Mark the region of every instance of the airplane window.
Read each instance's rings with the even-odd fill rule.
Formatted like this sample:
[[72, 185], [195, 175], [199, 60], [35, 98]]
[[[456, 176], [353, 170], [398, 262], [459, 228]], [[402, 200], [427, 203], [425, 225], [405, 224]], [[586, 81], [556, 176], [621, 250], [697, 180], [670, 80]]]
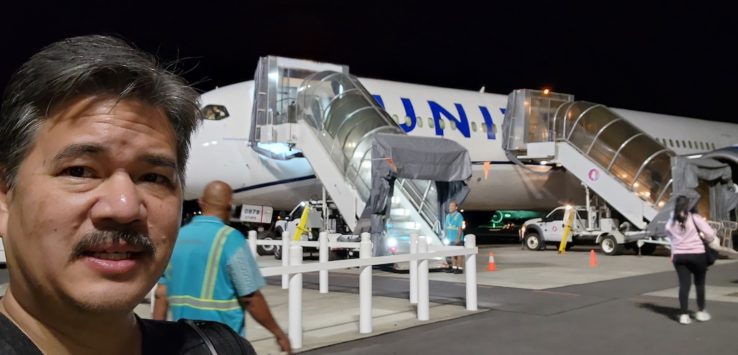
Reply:
[[428, 127], [432, 129], [434, 128], [434, 123], [432, 118], [430, 117], [428, 117]]
[[674, 147], [674, 144], [672, 139], [669, 139], [669, 145], [670, 147]]
[[715, 150], [716, 148], [714, 143], [712, 141], [710, 144], [712, 148], [712, 150]]
[[225, 106], [219, 105], [207, 105], [201, 109], [205, 119], [210, 120], [221, 120], [229, 117], [229, 113]]
[[705, 149], [704, 142], [700, 141], [699, 144], [701, 150], [704, 150]]
[[684, 140], [681, 140], [682, 147], [684, 148], [688, 147], [687, 146]]
[[440, 120], [439, 122], [439, 126], [441, 130], [445, 129], [445, 122], [444, 120]]
[[400, 124], [400, 122], [397, 114], [393, 114], [392, 117], [393, 121], [398, 124]]
[[677, 148], [681, 148], [680, 142], [679, 140], [675, 140], [676, 146]]
[[481, 130], [482, 132], [486, 132], [487, 130], [487, 125], [483, 123], [480, 123]]
[[410, 117], [406, 116], [405, 117], [405, 125], [409, 127], [412, 125], [412, 121], [411, 121]]
[[492, 125], [492, 130], [495, 135], [497, 135], [497, 125], [495, 124]]
[[423, 121], [421, 117], [416, 117], [416, 121], [419, 128], [422, 128], [423, 126]]
[[693, 149], [692, 145], [692, 141], [688, 141], [688, 145], [690, 149]]
[[451, 125], [451, 129], [455, 131], [456, 129], [457, 131], [457, 127], [459, 125], [455, 122], [451, 122], [450, 127]]
[[475, 132], [477, 131], [477, 126], [476, 122], [472, 121], [471, 124], [472, 131]]

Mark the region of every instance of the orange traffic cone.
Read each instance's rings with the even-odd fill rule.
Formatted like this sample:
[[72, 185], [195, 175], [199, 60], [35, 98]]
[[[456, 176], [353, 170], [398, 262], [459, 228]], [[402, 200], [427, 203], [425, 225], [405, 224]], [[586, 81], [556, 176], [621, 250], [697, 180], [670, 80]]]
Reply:
[[592, 268], [597, 267], [598, 265], [595, 251], [593, 249], [590, 251], [589, 266]]
[[487, 271], [495, 271], [496, 269], [496, 265], [494, 260], [494, 256], [493, 252], [490, 251], [489, 253], [489, 257]]

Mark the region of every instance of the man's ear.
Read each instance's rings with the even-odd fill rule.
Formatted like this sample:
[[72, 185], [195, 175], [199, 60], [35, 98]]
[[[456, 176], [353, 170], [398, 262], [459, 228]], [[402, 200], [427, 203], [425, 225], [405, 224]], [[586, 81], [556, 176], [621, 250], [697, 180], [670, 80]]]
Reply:
[[0, 236], [4, 236], [7, 235], [7, 226], [9, 211], [9, 204], [10, 184], [5, 182], [5, 169], [0, 166]]

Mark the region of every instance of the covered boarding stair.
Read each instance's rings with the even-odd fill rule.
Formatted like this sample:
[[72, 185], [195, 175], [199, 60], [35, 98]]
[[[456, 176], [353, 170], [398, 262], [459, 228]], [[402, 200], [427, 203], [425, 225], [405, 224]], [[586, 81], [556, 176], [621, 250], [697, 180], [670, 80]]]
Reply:
[[[573, 95], [526, 89], [514, 90], [509, 96], [503, 130], [503, 147], [511, 161], [563, 167], [617, 211], [633, 226], [644, 233], [631, 234], [636, 241], [648, 238], [650, 242], [663, 236], [664, 212], [657, 218], [661, 210], [671, 212], [672, 196], [687, 193], [694, 197], [695, 203], [702, 195], [700, 212], [719, 221], [731, 210], [735, 208], [735, 195], [729, 167], [719, 172], [711, 171], [720, 167], [679, 157], [672, 151], [604, 105], [583, 101], [574, 101]], [[657, 220], [660, 226], [647, 228], [651, 222]], [[688, 174], [690, 183], [683, 182]]]
[[251, 147], [264, 156], [274, 159], [306, 158], [353, 233], [371, 232], [375, 255], [385, 255], [404, 252], [409, 249], [409, 235], [414, 234], [426, 237], [430, 246], [444, 245], [441, 232], [444, 203], [452, 199], [461, 200], [468, 191], [463, 181], [471, 175], [470, 159], [465, 149], [454, 142], [444, 139], [406, 136], [404, 132], [374, 100], [356, 78], [348, 74], [348, 67], [295, 59], [268, 56], [261, 58], [255, 76], [254, 106], [250, 140]]

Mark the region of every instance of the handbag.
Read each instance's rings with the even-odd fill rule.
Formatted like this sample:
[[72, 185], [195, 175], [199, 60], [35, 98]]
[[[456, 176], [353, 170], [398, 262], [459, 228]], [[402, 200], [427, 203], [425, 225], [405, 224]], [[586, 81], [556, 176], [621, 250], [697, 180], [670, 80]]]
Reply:
[[705, 251], [705, 256], [707, 265], [709, 266], [714, 264], [718, 258], [718, 252], [710, 247], [709, 243], [705, 240], [704, 235], [695, 222], [693, 216], [691, 216], [694, 225], [698, 232], [698, 234], [703, 243]]

